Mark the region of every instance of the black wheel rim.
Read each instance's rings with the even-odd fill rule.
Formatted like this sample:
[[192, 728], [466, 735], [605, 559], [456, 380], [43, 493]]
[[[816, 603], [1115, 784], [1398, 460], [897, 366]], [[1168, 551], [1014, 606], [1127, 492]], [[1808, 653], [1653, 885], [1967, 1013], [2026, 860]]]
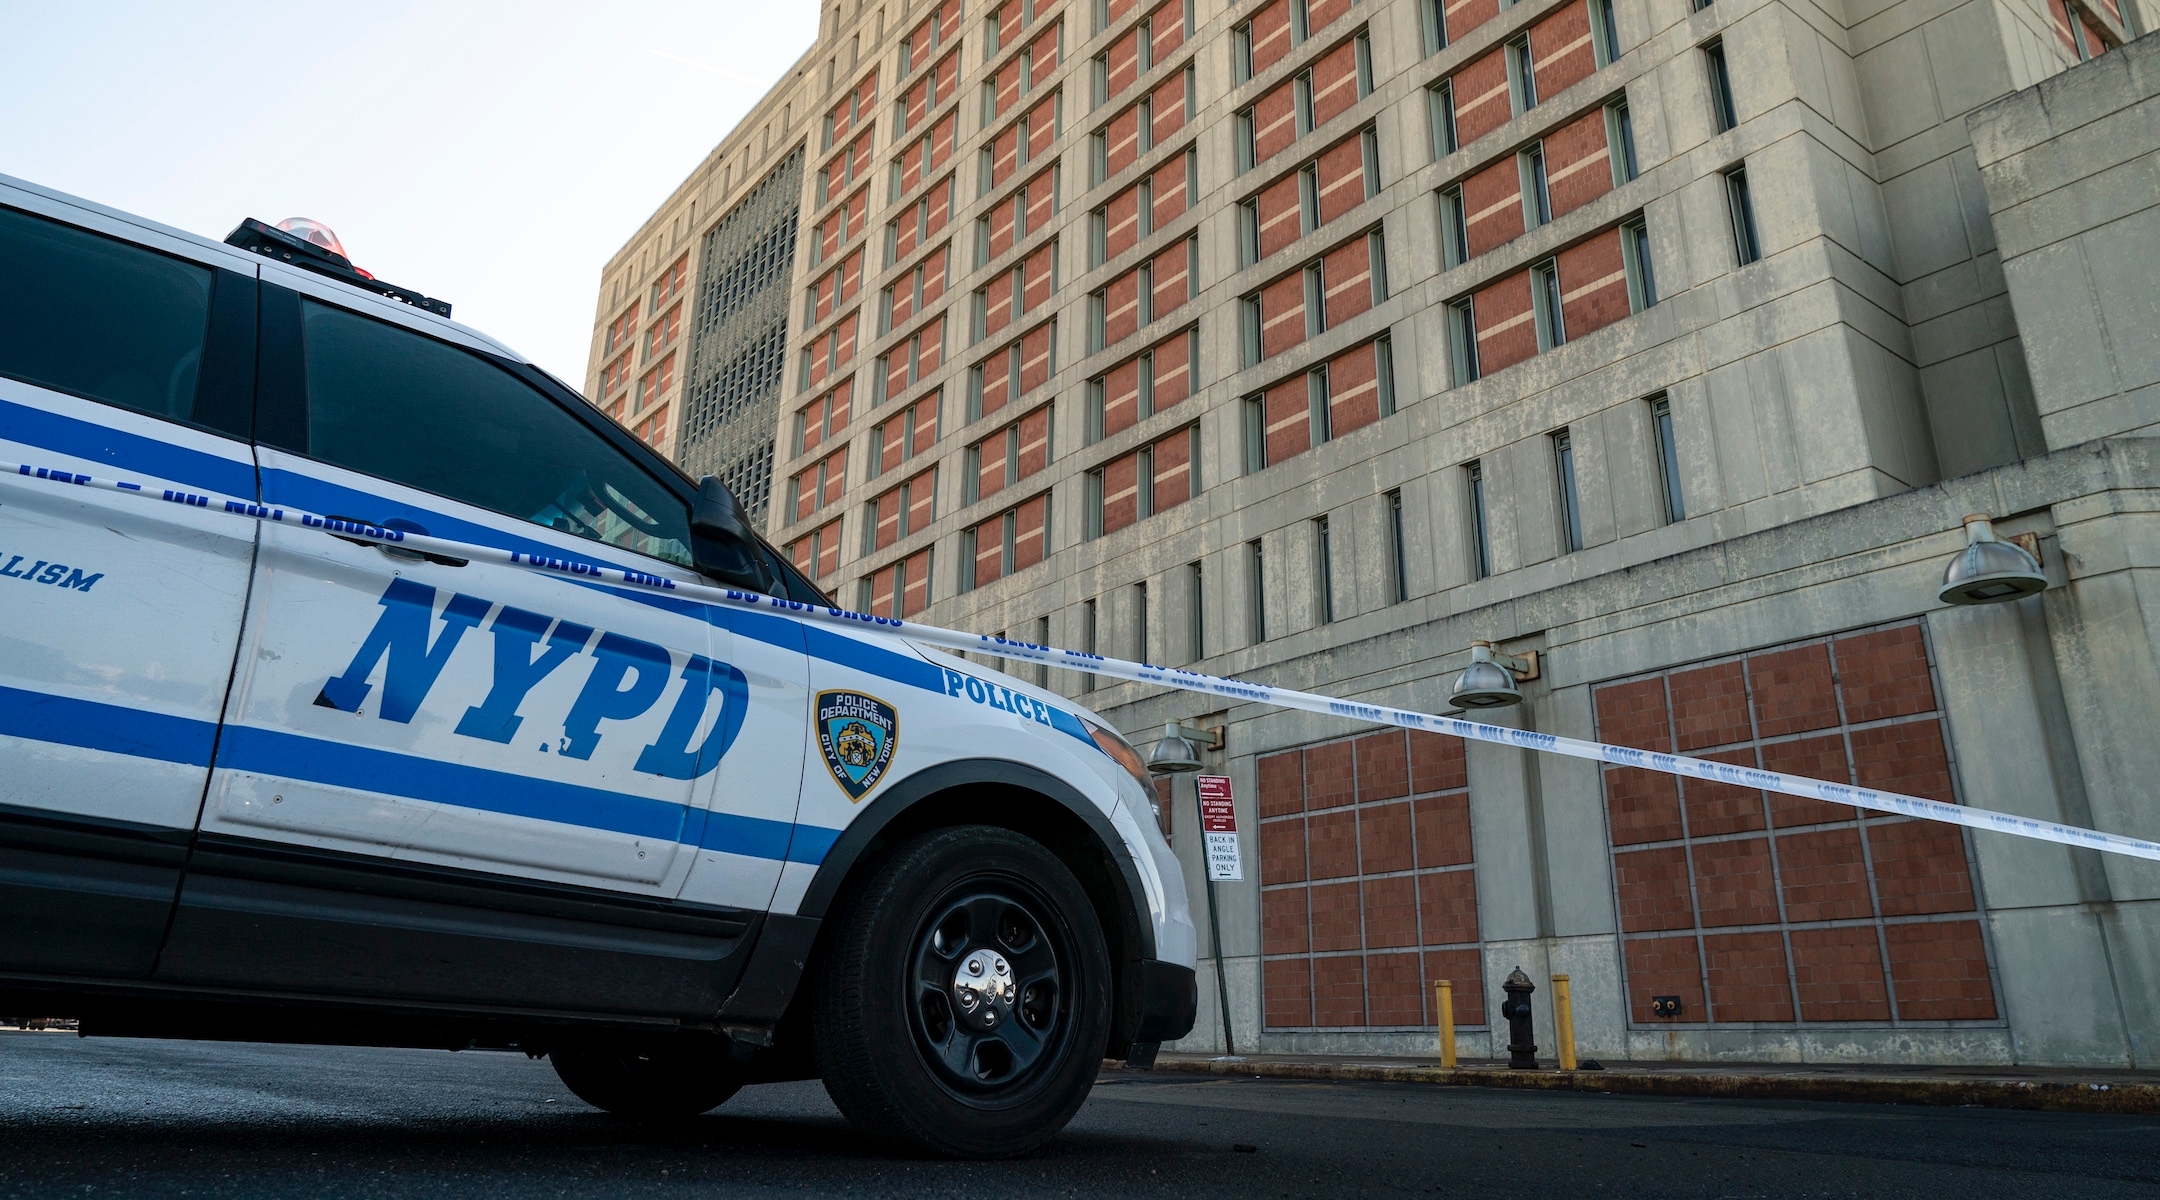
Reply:
[[[918, 1052], [939, 1081], [958, 1096], [979, 1104], [1017, 1097], [1054, 1067], [1070, 1039], [1074, 954], [1062, 929], [1044, 920], [1050, 905], [1018, 879], [977, 877], [956, 884], [939, 897], [915, 935], [909, 965], [910, 1025]], [[977, 1002], [970, 1012], [965, 989], [954, 984], [979, 951], [1003, 960], [1010, 973], [1009, 1006]]]

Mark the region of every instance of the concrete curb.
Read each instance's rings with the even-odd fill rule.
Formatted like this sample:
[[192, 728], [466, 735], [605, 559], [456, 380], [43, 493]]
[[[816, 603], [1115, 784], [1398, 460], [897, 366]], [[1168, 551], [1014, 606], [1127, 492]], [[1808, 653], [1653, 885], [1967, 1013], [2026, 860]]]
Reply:
[[1157, 1072], [1294, 1079], [1407, 1083], [1635, 1095], [1819, 1101], [1971, 1107], [2088, 1113], [2160, 1114], [2160, 1085], [1979, 1079], [1940, 1079], [1886, 1075], [1854, 1076], [1608, 1070], [1583, 1072], [1376, 1066], [1344, 1063], [1237, 1062], [1161, 1059], [1153, 1067]]

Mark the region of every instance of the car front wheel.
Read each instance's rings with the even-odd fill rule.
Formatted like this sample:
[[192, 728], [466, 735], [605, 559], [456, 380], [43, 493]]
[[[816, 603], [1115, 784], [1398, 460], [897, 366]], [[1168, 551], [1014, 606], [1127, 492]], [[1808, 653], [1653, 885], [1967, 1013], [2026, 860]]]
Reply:
[[1072, 871], [1040, 844], [1000, 828], [975, 826], [934, 831], [899, 845], [847, 899], [832, 925], [812, 986], [817, 1063], [830, 1096], [854, 1125], [889, 1143], [959, 1158], [1008, 1157], [1033, 1150], [1053, 1138], [1088, 1096], [1107, 1040], [1112, 995], [1108, 951], [1092, 906]]

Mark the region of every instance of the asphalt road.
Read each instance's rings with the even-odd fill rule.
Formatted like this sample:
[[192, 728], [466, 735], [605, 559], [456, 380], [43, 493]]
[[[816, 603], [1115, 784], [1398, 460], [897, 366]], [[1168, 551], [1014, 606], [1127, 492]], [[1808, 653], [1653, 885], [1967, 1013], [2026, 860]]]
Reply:
[[0, 1033], [0, 1196], [627, 1197], [798, 1195], [996, 1197], [1127, 1195], [1200, 1196], [1894, 1196], [2160, 1196], [2160, 1118], [1534, 1093], [1480, 1089], [1108, 1074], [1065, 1134], [1039, 1155], [1008, 1163], [953, 1163], [885, 1157], [856, 1139], [815, 1082], [755, 1087], [688, 1126], [658, 1132], [590, 1111], [560, 1086], [549, 1066], [518, 1055], [81, 1039], [58, 1033]]

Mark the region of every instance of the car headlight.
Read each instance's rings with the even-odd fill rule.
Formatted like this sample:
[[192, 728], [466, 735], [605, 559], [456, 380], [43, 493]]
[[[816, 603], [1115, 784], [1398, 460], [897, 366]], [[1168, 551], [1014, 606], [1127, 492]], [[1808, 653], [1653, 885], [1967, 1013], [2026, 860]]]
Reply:
[[1132, 775], [1152, 802], [1154, 796], [1153, 781], [1138, 751], [1116, 731], [1096, 724], [1083, 718], [1082, 723], [1097, 746]]

